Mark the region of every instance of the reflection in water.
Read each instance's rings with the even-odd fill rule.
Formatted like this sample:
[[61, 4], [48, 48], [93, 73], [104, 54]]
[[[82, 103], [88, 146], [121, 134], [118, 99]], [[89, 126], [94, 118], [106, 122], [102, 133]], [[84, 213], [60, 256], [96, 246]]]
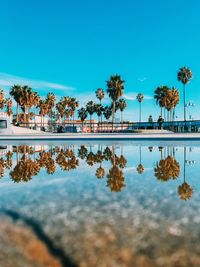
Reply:
[[193, 190], [190, 185], [186, 182], [186, 147], [184, 147], [184, 180], [183, 184], [178, 187], [178, 193], [180, 197], [180, 199], [185, 200], [187, 200], [191, 198], [193, 194]]
[[[0, 159], [0, 176], [2, 179], [5, 175], [5, 170], [9, 170], [9, 175], [12, 180], [17, 183], [22, 182], [28, 182], [33, 177], [38, 175], [41, 169], [45, 169], [48, 175], [53, 175], [59, 168], [63, 171], [68, 171], [76, 169], [79, 165], [79, 160], [86, 163], [90, 167], [96, 166], [94, 174], [98, 179], [102, 179], [106, 177], [108, 186], [112, 192], [120, 192], [125, 186], [125, 177], [123, 171], [127, 166], [127, 159], [124, 154], [123, 149], [123, 145], [120, 146], [120, 153], [116, 153], [119, 149], [114, 144], [111, 146], [98, 145], [98, 150], [91, 145], [87, 146], [83, 145], [79, 147], [67, 145], [59, 146], [30, 146], [26, 145], [14, 146], [2, 153]], [[180, 164], [176, 158], [174, 147], [162, 147], [161, 145], [158, 149], [160, 155], [160, 159], [157, 159], [154, 169], [154, 174], [158, 181], [162, 181], [166, 182], [170, 180], [177, 180], [180, 176], [181, 169]], [[186, 200], [190, 199], [193, 193], [193, 190], [186, 180], [186, 154], [187, 150], [184, 146], [183, 175], [183, 184], [178, 186], [177, 192], [181, 200]], [[142, 163], [142, 148], [140, 144], [139, 149], [139, 163], [136, 167], [138, 174], [142, 175], [145, 170], [144, 166]], [[150, 153], [154, 151], [153, 147], [149, 147], [144, 153]]]

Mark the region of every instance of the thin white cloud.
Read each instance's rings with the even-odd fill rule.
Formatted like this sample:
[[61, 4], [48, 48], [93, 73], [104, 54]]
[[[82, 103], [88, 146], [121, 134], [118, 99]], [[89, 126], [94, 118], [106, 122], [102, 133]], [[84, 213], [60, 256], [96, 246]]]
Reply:
[[[131, 93], [129, 94], [124, 94], [123, 97], [127, 100], [129, 100], [134, 101], [138, 99], [136, 99], [137, 93]], [[149, 100], [153, 99], [153, 97], [148, 95], [144, 95], [144, 100]]]
[[33, 88], [38, 89], [44, 89], [46, 88], [56, 90], [72, 91], [76, 88], [73, 88], [73, 87], [55, 83], [49, 82], [48, 81], [36, 80], [26, 78], [13, 75], [5, 73], [0, 73], [0, 86], [6, 87], [15, 85], [13, 84], [28, 85]]

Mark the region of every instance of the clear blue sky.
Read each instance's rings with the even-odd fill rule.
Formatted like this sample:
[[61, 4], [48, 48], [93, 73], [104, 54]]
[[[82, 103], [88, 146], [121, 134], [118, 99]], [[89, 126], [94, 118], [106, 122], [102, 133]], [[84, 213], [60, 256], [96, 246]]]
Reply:
[[[74, 95], [81, 100], [81, 104], [93, 97], [96, 88], [101, 87], [106, 88], [105, 82], [111, 74], [119, 73], [125, 81], [125, 95], [127, 99], [134, 99], [135, 94], [139, 92], [144, 93], [145, 97], [143, 104], [143, 120], [150, 114], [157, 118], [159, 111], [152, 98], [155, 87], [161, 84], [178, 87], [182, 91], [182, 86], [177, 81], [176, 75], [179, 67], [185, 65], [191, 68], [194, 78], [187, 87], [187, 100], [193, 100], [196, 105], [192, 112], [194, 118], [199, 117], [200, 103], [200, 19], [199, 15], [200, 5], [200, 0], [83, 0], [1, 0], [0, 32], [1, 36], [0, 49], [0, 87], [5, 88], [11, 83], [20, 80], [20, 77], [26, 78], [30, 85], [35, 85], [40, 92], [54, 91], [58, 95]], [[125, 117], [134, 120], [138, 119], [138, 103], [133, 100], [128, 100], [128, 106]], [[180, 119], [182, 116], [182, 100], [178, 109]], [[49, 88], [47, 82], [54, 84]]]

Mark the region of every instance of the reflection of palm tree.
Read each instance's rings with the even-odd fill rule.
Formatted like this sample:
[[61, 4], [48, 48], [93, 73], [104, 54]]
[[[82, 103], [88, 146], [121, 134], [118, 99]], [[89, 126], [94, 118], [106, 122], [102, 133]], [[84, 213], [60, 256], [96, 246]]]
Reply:
[[90, 151], [87, 156], [87, 157], [86, 161], [89, 166], [93, 166], [95, 161], [95, 154], [91, 151]]
[[124, 181], [125, 179], [122, 171], [117, 165], [118, 159], [115, 154], [115, 147], [113, 144], [112, 149], [112, 156], [111, 161], [113, 165], [109, 172], [107, 176], [107, 186], [109, 186], [111, 191], [118, 192], [120, 192], [125, 185]]
[[178, 193], [181, 200], [187, 200], [191, 198], [193, 194], [193, 190], [191, 186], [186, 182], [186, 147], [184, 147], [184, 180], [183, 184], [178, 187]]
[[82, 160], [86, 158], [88, 153], [88, 152], [87, 148], [83, 145], [78, 149], [78, 157], [82, 159]]
[[141, 145], [139, 148], [140, 161], [138, 166], [137, 169], [138, 174], [142, 174], [144, 170], [144, 167], [141, 162], [142, 161], [141, 158]]
[[62, 170], [67, 171], [72, 170], [70, 169], [75, 169], [79, 164], [78, 158], [77, 160], [76, 158], [73, 150], [71, 150], [67, 149], [66, 151], [63, 149], [61, 149], [58, 154], [56, 158], [56, 163], [60, 166]]
[[52, 157], [52, 153], [51, 151], [45, 152], [47, 151], [42, 151], [40, 154], [40, 160], [39, 158], [38, 162], [40, 166], [41, 167], [45, 167], [47, 171], [48, 174], [53, 174], [55, 172], [56, 168], [54, 159]]
[[157, 163], [155, 170], [154, 168], [155, 174], [155, 176], [158, 180], [167, 181], [170, 179], [176, 179], [179, 177], [180, 171], [180, 164], [176, 161], [174, 157], [170, 156], [169, 155], [166, 159], [162, 159], [158, 162]]
[[0, 158], [0, 178], [4, 177], [4, 176], [5, 162], [3, 158]]
[[127, 160], [126, 159], [122, 154], [118, 159], [117, 165], [121, 168], [125, 168], [127, 163]]
[[6, 154], [6, 162], [5, 160], [6, 167], [7, 169], [11, 169], [12, 167], [12, 159], [13, 153], [10, 151], [9, 150]]
[[120, 192], [125, 185], [124, 181], [125, 179], [123, 175], [123, 173], [119, 168], [117, 165], [115, 165], [109, 170], [109, 174], [107, 176], [107, 186], [109, 186], [111, 191], [114, 192], [112, 191], [116, 192]]
[[108, 147], [106, 147], [103, 153], [105, 160], [107, 161], [111, 160], [112, 156], [112, 152], [110, 148]]
[[96, 172], [96, 176], [98, 179], [102, 179], [105, 175], [105, 171], [103, 167], [101, 165], [97, 168]]
[[26, 182], [30, 180], [32, 177], [33, 176], [37, 175], [40, 169], [40, 167], [38, 161], [32, 161], [29, 157], [28, 160], [24, 154], [22, 158], [19, 162], [15, 167], [10, 173], [11, 178], [14, 182], [18, 182], [22, 181]]
[[101, 150], [98, 150], [95, 156], [95, 162], [97, 163], [101, 163], [102, 162], [104, 158], [103, 154]]

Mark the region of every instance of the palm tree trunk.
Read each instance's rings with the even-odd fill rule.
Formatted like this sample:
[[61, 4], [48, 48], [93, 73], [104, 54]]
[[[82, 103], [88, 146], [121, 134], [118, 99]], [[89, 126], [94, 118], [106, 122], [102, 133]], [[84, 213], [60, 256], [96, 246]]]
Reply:
[[139, 117], [139, 121], [141, 124], [141, 101], [140, 103], [140, 108]]
[[123, 123], [122, 125], [123, 121], [123, 112], [121, 110], [121, 129], [123, 129]]
[[183, 84], [183, 89], [184, 103], [184, 121], [186, 121], [186, 101], [185, 88], [185, 84]]
[[185, 183], [186, 169], [186, 148], [184, 145], [184, 183]]
[[16, 121], [18, 124], [19, 118], [19, 104], [17, 102], [16, 115]]
[[74, 112], [73, 114], [73, 134], [74, 132]]
[[90, 113], [90, 132], [92, 132], [92, 115]]

